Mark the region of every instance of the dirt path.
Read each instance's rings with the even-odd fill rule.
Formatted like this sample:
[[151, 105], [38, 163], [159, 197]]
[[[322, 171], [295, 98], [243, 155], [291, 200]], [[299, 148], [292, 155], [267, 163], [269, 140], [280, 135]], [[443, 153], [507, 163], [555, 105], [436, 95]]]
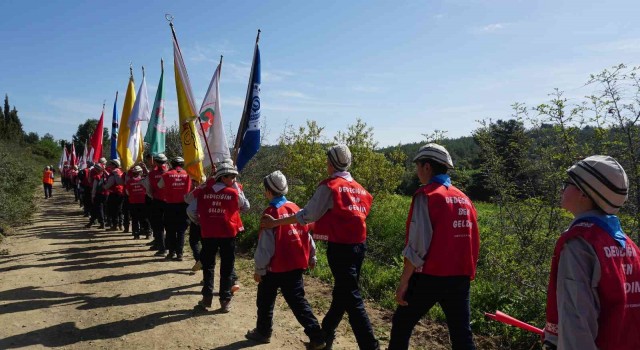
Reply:
[[[236, 262], [242, 287], [234, 299], [232, 313], [200, 312], [194, 306], [200, 298], [201, 273], [192, 276], [189, 270], [193, 262], [189, 257], [183, 262], [166, 261], [153, 255], [144, 240], [132, 240], [130, 234], [83, 228], [86, 221], [69, 193], [63, 193], [56, 182], [53, 199], [41, 200], [41, 210], [34, 216], [33, 224], [20, 229], [18, 234], [8, 237], [2, 247], [10, 252], [0, 257], [0, 349], [59, 347], [73, 349], [97, 349], [240, 349], [253, 347], [263, 349], [303, 349], [306, 337], [282, 298], [278, 298], [274, 314], [274, 333], [271, 344], [259, 345], [244, 339], [244, 333], [255, 326], [256, 314], [255, 304], [256, 286], [252, 279], [251, 261], [240, 257]], [[431, 325], [428, 331], [424, 328], [415, 330], [416, 348], [447, 349], [447, 333], [441, 326]], [[308, 277], [306, 281], [308, 296], [317, 316], [320, 320], [329, 305], [330, 287]], [[388, 335], [390, 324], [389, 313], [371, 309], [372, 320], [383, 343]], [[334, 349], [357, 349], [356, 344], [345, 316]]]

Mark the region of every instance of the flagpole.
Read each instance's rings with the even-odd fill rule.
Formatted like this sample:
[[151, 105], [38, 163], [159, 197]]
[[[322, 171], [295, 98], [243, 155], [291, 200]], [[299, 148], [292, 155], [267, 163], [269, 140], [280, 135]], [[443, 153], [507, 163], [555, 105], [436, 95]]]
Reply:
[[[173, 26], [173, 21], [174, 17], [170, 14], [166, 14], [165, 17], [166, 20], [169, 21], [170, 26], [174, 40], [179, 51], [181, 54], [181, 52], [175, 31], [174, 24]], [[207, 149], [208, 154], [210, 161], [213, 167], [214, 164], [210, 150], [208, 144], [207, 138], [205, 134], [204, 128], [200, 119], [199, 116], [196, 116], [197, 119], [202, 131], [203, 138], [205, 142], [205, 146]], [[221, 62], [222, 60], [222, 55], [221, 57]]]
[[236, 137], [234, 148], [234, 153], [233, 160], [237, 165], [237, 160], [238, 154], [244, 133], [246, 130], [247, 123], [248, 125], [247, 111], [250, 110], [251, 102], [249, 98], [251, 94], [252, 87], [252, 83], [254, 72], [254, 67], [253, 62], [255, 59], [256, 53], [258, 46], [261, 31], [262, 30], [258, 29], [254, 50], [254, 54], [252, 59], [252, 63], [247, 90], [244, 108], [243, 107], [243, 112]]

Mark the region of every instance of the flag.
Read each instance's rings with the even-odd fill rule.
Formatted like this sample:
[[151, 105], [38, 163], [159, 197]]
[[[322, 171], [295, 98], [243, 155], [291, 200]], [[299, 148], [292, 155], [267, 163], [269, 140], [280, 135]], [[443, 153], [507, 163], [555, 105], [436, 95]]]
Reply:
[[166, 126], [165, 127], [164, 105], [163, 80], [164, 69], [163, 71], [163, 63], [161, 63], [161, 75], [155, 98], [150, 121], [143, 141], [148, 144], [150, 153], [154, 155], [165, 152]]
[[71, 146], [70, 161], [70, 167], [73, 168], [77, 163], [77, 161], [75, 147], [74, 143], [72, 142]]
[[116, 92], [116, 96], [113, 107], [112, 125], [111, 134], [111, 142], [110, 155], [111, 159], [118, 159], [117, 147], [118, 131], [118, 121], [117, 104], [118, 92]]
[[66, 147], [64, 147], [62, 152], [61, 157], [59, 161], [58, 168], [59, 170], [63, 169], [65, 154], [66, 156]]
[[171, 25], [173, 37], [174, 57], [174, 65], [176, 89], [178, 104], [179, 121], [180, 127], [180, 136], [185, 164], [185, 169], [191, 178], [199, 182], [203, 182], [205, 178], [202, 161], [203, 161], [203, 151], [200, 140], [195, 125], [195, 121], [197, 118], [196, 109], [189, 79], [179, 47], [172, 23]]
[[[207, 140], [206, 146], [208, 146], [211, 157], [215, 163], [231, 158], [222, 120], [219, 85], [221, 70], [221, 61], [214, 73], [207, 92], [200, 110], [199, 116], [202, 127], [197, 129], [203, 140]], [[210, 165], [211, 161], [206, 154], [203, 163], [205, 167]]]
[[120, 116], [120, 120], [117, 141], [117, 152], [121, 161], [121, 167], [124, 169], [129, 169], [133, 164], [129, 164], [129, 158], [127, 158], [127, 145], [130, 131], [128, 121], [136, 98], [133, 74], [131, 71], [122, 111]]
[[260, 56], [258, 40], [256, 41], [252, 66], [243, 114], [236, 139], [235, 147], [236, 157], [236, 164], [239, 172], [241, 171], [251, 158], [256, 154], [260, 147], [260, 97], [259, 99], [261, 78], [260, 69]]
[[82, 155], [80, 159], [82, 160], [79, 163], [79, 169], [83, 169], [87, 167], [87, 163], [86, 165], [88, 159], [89, 149], [86, 142], [85, 140], [84, 146], [84, 150]]
[[65, 142], [64, 150], [65, 152], [64, 154], [63, 165], [69, 165], [70, 154]]
[[96, 128], [93, 133], [90, 139], [91, 149], [92, 158], [91, 159], [94, 163], [99, 161], [102, 156], [103, 129], [104, 111], [104, 107], [100, 118]]
[[120, 160], [128, 166], [122, 166], [123, 170], [127, 170], [137, 162], [142, 161], [144, 148], [141, 129], [141, 121], [149, 121], [150, 117], [150, 113], [146, 81], [143, 70], [143, 76], [134, 105], [128, 120], [129, 133], [127, 142], [126, 161], [124, 157]]

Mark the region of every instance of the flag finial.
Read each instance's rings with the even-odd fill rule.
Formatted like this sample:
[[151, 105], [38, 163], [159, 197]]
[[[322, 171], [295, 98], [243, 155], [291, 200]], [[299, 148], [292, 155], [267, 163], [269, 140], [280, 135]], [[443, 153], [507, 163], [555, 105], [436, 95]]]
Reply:
[[130, 78], [133, 78], [133, 68], [131, 60], [130, 63]]
[[145, 76], [145, 69], [143, 65], [142, 67], [143, 79]]
[[258, 32], [256, 40], [256, 44], [259, 42], [261, 30], [259, 29], [258, 28]]
[[164, 69], [164, 61], [162, 57], [161, 59], [161, 70], [163, 73]]

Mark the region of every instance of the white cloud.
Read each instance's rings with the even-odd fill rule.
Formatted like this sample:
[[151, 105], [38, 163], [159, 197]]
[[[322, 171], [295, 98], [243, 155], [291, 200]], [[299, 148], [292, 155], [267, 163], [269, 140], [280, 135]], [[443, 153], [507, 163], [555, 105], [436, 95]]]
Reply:
[[491, 33], [499, 31], [504, 29], [508, 24], [504, 23], [494, 23], [485, 26], [480, 29], [480, 32], [487, 33]]
[[382, 88], [378, 86], [374, 86], [356, 85], [357, 86], [352, 86], [351, 88], [353, 91], [365, 93], [377, 93], [382, 91]]
[[307, 95], [301, 92], [297, 91], [275, 91], [274, 93], [278, 96], [288, 98], [306, 99], [310, 99], [311, 98]]

